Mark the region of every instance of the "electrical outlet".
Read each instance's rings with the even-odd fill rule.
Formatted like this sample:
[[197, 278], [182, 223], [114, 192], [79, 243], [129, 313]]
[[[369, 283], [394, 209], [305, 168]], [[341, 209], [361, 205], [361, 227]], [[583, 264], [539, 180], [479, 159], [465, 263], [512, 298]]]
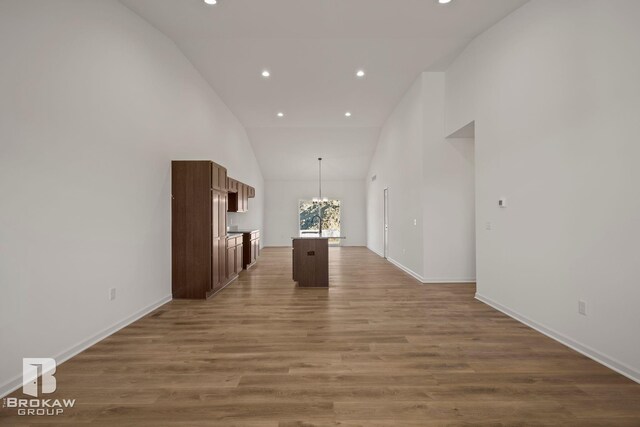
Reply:
[[109, 291], [109, 300], [112, 301], [116, 299], [116, 288], [111, 288]]
[[586, 316], [587, 314], [587, 304], [585, 301], [579, 300], [578, 303], [578, 310], [579, 314]]
[[417, 219], [414, 219], [413, 221], [413, 225], [416, 226], [417, 226]]
[[491, 230], [492, 228], [492, 223], [490, 222], [486, 222], [485, 225], [485, 229], [487, 230]]

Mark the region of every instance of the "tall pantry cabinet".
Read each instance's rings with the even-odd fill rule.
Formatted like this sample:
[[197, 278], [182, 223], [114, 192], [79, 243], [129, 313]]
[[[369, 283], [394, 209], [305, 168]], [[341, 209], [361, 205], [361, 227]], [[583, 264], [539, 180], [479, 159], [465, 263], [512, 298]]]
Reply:
[[207, 298], [227, 285], [226, 263], [226, 215], [228, 203], [227, 169], [211, 161], [172, 161], [172, 292], [174, 298], [195, 299]]

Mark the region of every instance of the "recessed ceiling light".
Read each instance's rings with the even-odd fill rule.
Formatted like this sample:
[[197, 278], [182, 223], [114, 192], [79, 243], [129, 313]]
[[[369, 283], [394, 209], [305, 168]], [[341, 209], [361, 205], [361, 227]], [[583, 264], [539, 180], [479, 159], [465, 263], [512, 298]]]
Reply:
[[438, 3], [443, 4], [447, 4], [451, 2], [453, 0], [438, 0]]
[[365, 75], [365, 71], [363, 70], [359, 70], [356, 72], [356, 76], [360, 78], [364, 77]]
[[277, 117], [281, 118], [284, 117], [284, 113], [282, 112], [278, 112], [277, 115]]
[[217, 0], [204, 0], [205, 3], [209, 5], [215, 5], [217, 4]]
[[263, 78], [269, 78], [270, 76], [270, 72], [267, 70], [263, 70], [261, 74]]
[[350, 112], [346, 112], [345, 115], [347, 117], [351, 117], [352, 115], [352, 113]]

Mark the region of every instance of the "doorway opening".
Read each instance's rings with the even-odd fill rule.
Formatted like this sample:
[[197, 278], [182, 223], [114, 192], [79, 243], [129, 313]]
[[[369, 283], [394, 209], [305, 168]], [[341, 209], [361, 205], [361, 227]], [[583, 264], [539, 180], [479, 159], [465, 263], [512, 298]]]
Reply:
[[[451, 215], [458, 224], [452, 237], [452, 241], [459, 242], [458, 246], [453, 247], [459, 255], [459, 261], [460, 269], [458, 273], [462, 281], [475, 282], [477, 261], [476, 257], [477, 227], [476, 204], [475, 140], [475, 121], [471, 121], [448, 136], [447, 141], [459, 156], [458, 168], [454, 171], [456, 179], [456, 190], [458, 194], [458, 199], [455, 208], [455, 216]], [[491, 230], [491, 224], [487, 222], [486, 229]]]

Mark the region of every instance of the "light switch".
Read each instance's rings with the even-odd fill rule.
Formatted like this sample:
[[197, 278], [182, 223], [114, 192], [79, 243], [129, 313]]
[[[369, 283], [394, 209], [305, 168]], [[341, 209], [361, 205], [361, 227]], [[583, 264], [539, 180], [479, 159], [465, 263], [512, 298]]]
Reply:
[[578, 310], [579, 314], [586, 316], [587, 314], [587, 304], [585, 301], [579, 300], [578, 303]]

